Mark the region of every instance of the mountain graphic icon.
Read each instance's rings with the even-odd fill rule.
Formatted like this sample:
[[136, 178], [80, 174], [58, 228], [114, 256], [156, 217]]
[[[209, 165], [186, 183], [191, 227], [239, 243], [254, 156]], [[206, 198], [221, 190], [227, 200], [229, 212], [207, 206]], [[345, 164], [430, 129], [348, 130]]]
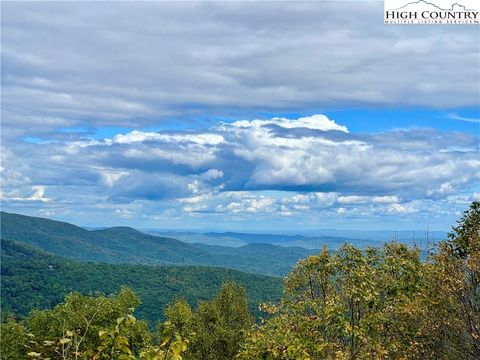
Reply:
[[394, 9], [395, 10], [403, 10], [411, 7], [419, 8], [417, 7], [428, 8], [435, 8], [436, 10], [445, 11], [474, 11], [474, 9], [467, 9], [464, 5], [457, 3], [453, 3], [450, 8], [443, 8], [431, 2], [423, 0], [420, 0], [416, 1], [410, 2], [398, 8]]

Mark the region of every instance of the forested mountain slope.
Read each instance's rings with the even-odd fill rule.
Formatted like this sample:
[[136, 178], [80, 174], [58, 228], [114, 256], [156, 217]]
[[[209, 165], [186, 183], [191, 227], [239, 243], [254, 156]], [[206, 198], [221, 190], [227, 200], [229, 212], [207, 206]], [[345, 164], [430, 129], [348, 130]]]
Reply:
[[172, 238], [149, 235], [128, 227], [118, 227], [90, 231], [68, 223], [10, 213], [1, 212], [1, 239], [14, 240], [34, 246], [53, 254], [77, 260], [110, 263], [123, 263], [153, 265], [197, 265], [216, 266], [269, 275], [285, 275], [298, 260], [318, 251], [299, 248], [260, 244], [251, 244], [235, 249], [229, 247], [188, 244]]
[[251, 309], [255, 310], [262, 301], [278, 301], [282, 292], [282, 279], [278, 278], [245, 273], [233, 270], [200, 266], [155, 266], [83, 263], [64, 259], [14, 241], [2, 240], [1, 247], [1, 287], [2, 311], [25, 315], [34, 308], [44, 309], [52, 307], [63, 300], [64, 296], [71, 291], [78, 291], [84, 294], [99, 292], [107, 294], [116, 293], [124, 285], [133, 289], [142, 299], [142, 303], [138, 309], [138, 317], [146, 319], [152, 324], [162, 318], [165, 306], [177, 298], [184, 298], [194, 305], [200, 300], [210, 299], [216, 294], [222, 282], [232, 280], [246, 288]]

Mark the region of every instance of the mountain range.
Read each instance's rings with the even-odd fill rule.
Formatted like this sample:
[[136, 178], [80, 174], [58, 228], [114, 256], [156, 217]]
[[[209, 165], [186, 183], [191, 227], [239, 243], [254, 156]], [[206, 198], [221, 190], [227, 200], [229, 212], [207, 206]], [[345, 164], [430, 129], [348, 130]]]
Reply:
[[144, 233], [129, 227], [116, 227], [99, 230], [88, 230], [68, 223], [16, 214], [1, 212], [1, 238], [5, 240], [13, 240], [30, 245], [52, 254], [76, 260], [83, 261], [122, 264], [164, 265], [202, 265], [235, 269], [260, 274], [281, 276], [285, 275], [297, 261], [319, 251], [297, 247], [285, 247], [271, 244], [257, 243], [250, 243], [237, 248], [231, 247], [198, 243], [186, 243], [170, 237], [158, 236]]
[[369, 246], [380, 247], [387, 241], [395, 240], [403, 243], [425, 247], [427, 241], [436, 241], [446, 239], [448, 232], [440, 231], [412, 230], [393, 231], [395, 230], [377, 230], [373, 231], [363, 230], [305, 230], [303, 234], [261, 234], [234, 232], [205, 232], [183, 231], [165, 231], [148, 229], [143, 231], [152, 235], [172, 237], [187, 243], [200, 243], [212, 245], [217, 245], [233, 247], [238, 247], [250, 244], [266, 243], [286, 247], [299, 247], [312, 250], [316, 249], [320, 249], [327, 245], [329, 249], [336, 250], [346, 243], [362, 248]]

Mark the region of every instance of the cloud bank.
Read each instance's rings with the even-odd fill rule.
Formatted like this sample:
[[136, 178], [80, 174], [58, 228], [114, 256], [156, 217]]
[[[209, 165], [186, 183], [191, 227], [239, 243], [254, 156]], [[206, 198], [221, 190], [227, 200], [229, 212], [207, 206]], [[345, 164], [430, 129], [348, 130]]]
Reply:
[[458, 108], [478, 105], [480, 95], [478, 85], [480, 70], [478, 65], [479, 33], [474, 26], [423, 27], [421, 32], [415, 27], [384, 26], [382, 5], [377, 2], [321, 2], [118, 2], [5, 2], [2, 6], [2, 119], [5, 137], [29, 136], [50, 134], [58, 128], [116, 126], [141, 128], [173, 119], [194, 118], [199, 115], [244, 116], [250, 118], [258, 112], [300, 111], [307, 113], [323, 108], [366, 107], [401, 107]]
[[230, 123], [221, 123], [207, 130], [155, 132], [133, 131], [101, 140], [85, 139], [63, 142], [23, 143], [14, 150], [5, 152], [3, 162], [7, 168], [17, 170], [2, 172], [3, 201], [8, 203], [36, 201], [43, 205], [53, 197], [56, 203], [80, 201], [91, 206], [112, 206], [118, 211], [143, 203], [174, 214], [269, 214], [273, 216], [290, 216], [316, 211], [335, 211], [337, 215], [349, 213], [369, 215], [373, 212], [394, 215], [419, 212], [426, 202], [444, 202], [459, 201], [464, 190], [475, 186], [480, 178], [478, 152], [479, 138], [461, 133], [443, 133], [429, 129], [402, 130], [371, 134], [351, 134], [348, 129], [323, 115], [294, 119], [277, 118], [258, 120], [240, 120]]

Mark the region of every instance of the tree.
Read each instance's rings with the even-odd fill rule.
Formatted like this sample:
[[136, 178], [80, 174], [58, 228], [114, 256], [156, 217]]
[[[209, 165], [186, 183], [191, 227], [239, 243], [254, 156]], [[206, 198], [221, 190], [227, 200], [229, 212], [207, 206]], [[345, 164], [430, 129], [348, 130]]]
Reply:
[[363, 251], [347, 245], [333, 255], [325, 248], [320, 254], [301, 261], [285, 279], [285, 294], [279, 306], [266, 307], [273, 316], [249, 331], [239, 356], [242, 359], [419, 359], [471, 360], [480, 358], [480, 202], [474, 202], [453, 229], [448, 240], [440, 243], [436, 252], [424, 262], [420, 261], [419, 250], [393, 242], [387, 244], [381, 249], [370, 248]]
[[105, 359], [118, 360], [136, 359], [140, 356], [148, 360], [173, 359], [178, 360], [180, 355], [186, 350], [187, 341], [177, 336], [172, 336], [166, 332], [160, 337], [158, 345], [152, 345], [152, 338], [145, 321], [137, 321], [133, 316], [134, 309], [139, 303], [138, 297], [129, 289], [123, 288], [117, 296], [84, 296], [77, 293], [71, 293], [65, 298], [65, 302], [58, 305], [53, 309], [41, 311], [36, 310], [25, 320], [20, 322], [10, 319], [1, 325], [1, 358], [14, 360], [35, 359], [41, 360], [54, 359], [74, 360], [81, 359]]
[[422, 309], [423, 314], [417, 317], [417, 322], [421, 323], [422, 350], [424, 358], [437, 359], [480, 359], [480, 202], [473, 202], [469, 209], [465, 211], [463, 217], [458, 221], [458, 225], [453, 227], [448, 240], [440, 244], [438, 251], [425, 266], [424, 276], [426, 285], [422, 294], [418, 298], [417, 309]]
[[169, 322], [175, 325], [182, 337], [191, 338], [188, 351], [184, 354], [186, 359], [219, 360], [232, 360], [237, 353], [244, 338], [244, 333], [253, 323], [253, 318], [248, 309], [248, 304], [245, 289], [231, 282], [223, 283], [217, 297], [211, 301], [201, 302], [194, 313], [185, 300], [177, 301], [164, 312]]
[[[57, 305], [54, 309], [41, 311], [35, 309], [28, 319], [29, 332], [34, 335], [38, 343], [60, 339], [71, 339], [68, 343], [62, 344], [61, 353], [67, 352], [77, 353], [97, 348], [100, 344], [100, 340], [98, 336], [99, 331], [115, 326], [117, 319], [128, 315], [132, 315], [135, 308], [140, 303], [139, 299], [130, 289], [122, 288], [117, 296], [85, 296], [78, 293], [72, 293], [66, 296], [64, 303]], [[146, 322], [138, 322], [128, 331], [133, 351], [136, 351], [151, 340]], [[58, 352], [53, 347], [49, 350], [41, 345], [42, 351], [46, 357], [53, 356]]]
[[362, 251], [346, 244], [333, 256], [325, 247], [320, 254], [301, 261], [285, 279], [285, 295], [279, 307], [273, 309], [274, 316], [248, 333], [247, 340], [240, 354], [240, 358], [289, 359], [404, 359], [405, 351], [415, 336], [416, 326], [404, 326], [402, 312], [411, 304], [410, 298], [417, 293], [421, 285], [419, 274], [421, 264], [418, 250], [394, 242], [385, 245], [383, 249], [369, 249]]

